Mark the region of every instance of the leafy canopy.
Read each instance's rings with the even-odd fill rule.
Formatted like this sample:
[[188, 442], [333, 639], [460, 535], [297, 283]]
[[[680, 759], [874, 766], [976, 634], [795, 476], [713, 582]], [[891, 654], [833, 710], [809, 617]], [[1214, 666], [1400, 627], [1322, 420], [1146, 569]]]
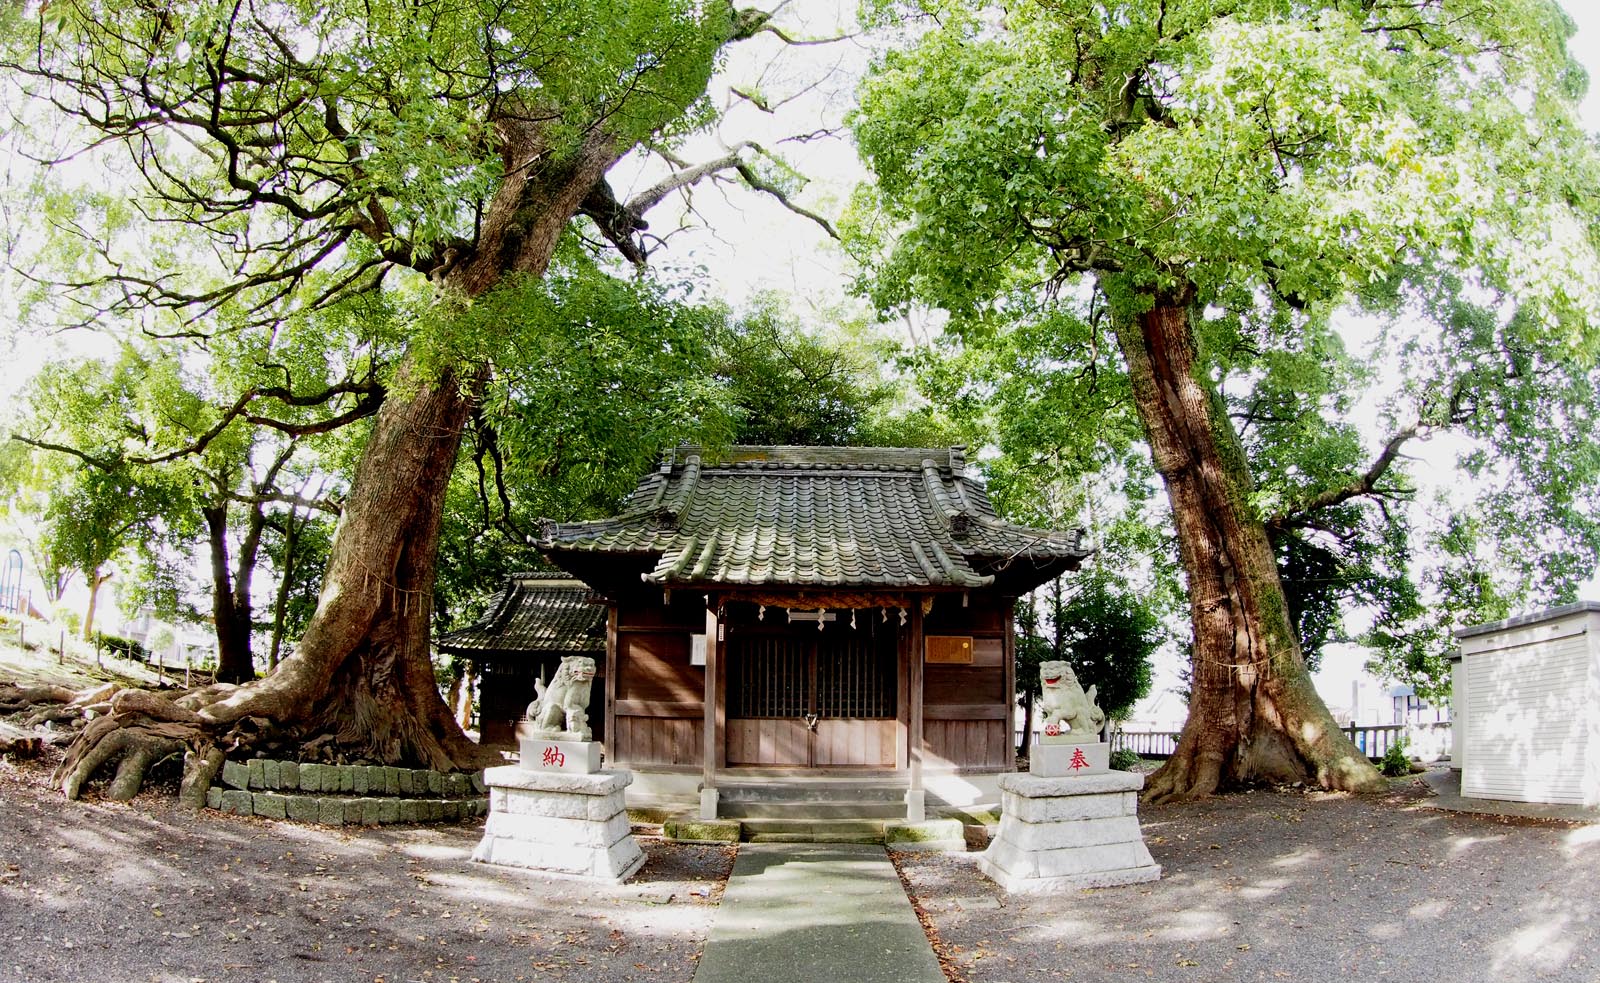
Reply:
[[[991, 431], [1018, 471], [1043, 466], [1068, 479], [1104, 468], [1139, 474], [1136, 431], [1114, 329], [1154, 303], [1189, 305], [1202, 373], [1243, 444], [1250, 505], [1279, 543], [1281, 566], [1309, 578], [1298, 611], [1303, 636], [1335, 634], [1336, 609], [1363, 608], [1389, 669], [1438, 672], [1449, 625], [1501, 614], [1510, 606], [1568, 598], [1600, 554], [1595, 416], [1600, 299], [1600, 157], [1576, 121], [1575, 101], [1587, 82], [1564, 48], [1573, 27], [1551, 0], [1516, 0], [1503, 4], [1135, 0], [1090, 5], [932, 1], [877, 4], [881, 23], [906, 18], [906, 45], [882, 56], [865, 85], [853, 127], [877, 182], [857, 195], [850, 244], [874, 264], [864, 286], [885, 310], [928, 304], [950, 312], [942, 388], [977, 406], [994, 399]], [[1471, 478], [1434, 501], [1402, 453], [1447, 430], [1457, 436], [1435, 452]]]
[[430, 2], [88, 3], [70, 1], [0, 9], [0, 61], [41, 154], [53, 143], [121, 145], [128, 153], [136, 194], [97, 195], [58, 181], [44, 205], [80, 245], [57, 256], [72, 271], [80, 299], [110, 311], [235, 312], [233, 317], [279, 315], [372, 288], [394, 267], [439, 275], [477, 248], [492, 199], [508, 180], [539, 176], [508, 173], [504, 147], [520, 138], [537, 171], [559, 171], [584, 152], [624, 151], [643, 139], [668, 140], [705, 122], [704, 86], [734, 28], [731, 5], [690, 0], [568, 0], [522, 3]]

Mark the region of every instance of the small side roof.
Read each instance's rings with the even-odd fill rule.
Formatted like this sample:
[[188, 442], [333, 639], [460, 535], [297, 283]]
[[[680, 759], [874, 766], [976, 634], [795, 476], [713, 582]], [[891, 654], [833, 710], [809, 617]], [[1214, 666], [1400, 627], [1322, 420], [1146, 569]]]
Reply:
[[997, 586], [1020, 592], [1079, 564], [1088, 553], [1082, 531], [1060, 532], [1027, 528], [1000, 520], [981, 483], [968, 473], [963, 448], [825, 448], [774, 446], [736, 446], [720, 451], [684, 446], [667, 455], [658, 468], [643, 477], [618, 516], [601, 521], [547, 525], [539, 546], [552, 560], [594, 582], [597, 566], [605, 557], [631, 558], [644, 583], [666, 587], [885, 589], [964, 589]]
[[605, 651], [606, 607], [592, 598], [591, 588], [567, 574], [552, 572], [528, 572], [509, 575], [479, 620], [466, 628], [442, 636], [436, 641], [441, 652], [470, 656], [508, 655], [549, 653], [572, 654]]
[[[1586, 600], [1559, 606], [1490, 623], [1466, 627], [1458, 630], [1454, 634], [1458, 640], [1489, 634], [1513, 628], [1528, 626], [1585, 613], [1600, 613], [1600, 602]], [[1460, 659], [1460, 654], [1458, 649], [1452, 660]]]

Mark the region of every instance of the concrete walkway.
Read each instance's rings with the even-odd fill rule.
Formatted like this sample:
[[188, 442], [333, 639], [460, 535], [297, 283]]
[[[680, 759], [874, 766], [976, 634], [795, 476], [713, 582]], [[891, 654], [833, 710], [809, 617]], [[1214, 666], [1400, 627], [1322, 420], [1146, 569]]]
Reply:
[[1419, 776], [1437, 796], [1426, 804], [1434, 808], [1449, 811], [1584, 823], [1600, 823], [1600, 808], [1548, 803], [1530, 803], [1491, 799], [1462, 797], [1460, 789], [1461, 772], [1448, 768], [1433, 768]]
[[798, 844], [741, 844], [693, 983], [813, 983], [829, 981], [856, 983], [946, 983], [944, 976], [894, 868], [881, 846]]

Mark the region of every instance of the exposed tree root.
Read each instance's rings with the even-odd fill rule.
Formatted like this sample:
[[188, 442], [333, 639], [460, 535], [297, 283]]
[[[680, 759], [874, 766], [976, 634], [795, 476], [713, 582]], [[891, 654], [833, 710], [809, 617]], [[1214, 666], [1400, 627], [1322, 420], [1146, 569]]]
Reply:
[[28, 758], [37, 757], [41, 751], [42, 743], [41, 738], [0, 722], [0, 754], [9, 755], [19, 758]]
[[192, 748], [186, 753], [182, 780], [178, 797], [180, 804], [198, 810], [205, 805], [207, 792], [226, 758], [223, 751], [213, 745], [205, 744], [197, 748]]
[[1216, 792], [1221, 785], [1222, 775], [1220, 756], [1214, 754], [1204, 758], [1198, 753], [1197, 742], [1189, 742], [1188, 746], [1180, 739], [1179, 746], [1163, 765], [1147, 777], [1142, 797], [1146, 803], [1155, 804], [1205, 797]]
[[1204, 718], [1191, 718], [1171, 757], [1147, 778], [1141, 800], [1152, 804], [1201, 798], [1230, 787], [1256, 782], [1291, 784], [1298, 782], [1330, 790], [1370, 793], [1386, 791], [1388, 786], [1369, 761], [1337, 729], [1309, 725], [1296, 715], [1286, 727], [1259, 728], [1242, 740], [1217, 727], [1207, 727]]
[[65, 687], [49, 685], [45, 686], [22, 687], [12, 683], [0, 683], [0, 714], [8, 714], [20, 712], [41, 703], [66, 704], [77, 698], [79, 694], [75, 691]]
[[68, 715], [104, 710], [84, 727], [51, 778], [68, 798], [77, 798], [95, 774], [114, 765], [115, 772], [105, 795], [121, 801], [136, 796], [151, 768], [175, 754], [183, 754], [184, 764], [178, 800], [193, 808], [204, 806], [206, 791], [228, 755], [241, 756], [266, 746], [279, 748], [291, 756], [325, 760], [420, 764], [441, 770], [474, 769], [502, 762], [500, 754], [461, 737], [444, 703], [436, 697], [438, 720], [425, 700], [408, 701], [400, 692], [373, 692], [369, 685], [350, 679], [331, 681], [321, 701], [303, 699], [293, 677], [274, 676], [245, 685], [213, 684], [172, 697], [139, 689], [123, 689], [96, 705], [69, 710], [62, 706], [43, 712]]

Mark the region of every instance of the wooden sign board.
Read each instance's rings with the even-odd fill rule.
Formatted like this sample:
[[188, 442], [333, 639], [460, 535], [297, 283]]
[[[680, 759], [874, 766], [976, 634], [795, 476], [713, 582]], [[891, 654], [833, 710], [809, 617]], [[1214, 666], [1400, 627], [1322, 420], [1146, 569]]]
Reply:
[[971, 636], [927, 636], [925, 640], [925, 662], [932, 664], [972, 664], [974, 651], [973, 640]]

